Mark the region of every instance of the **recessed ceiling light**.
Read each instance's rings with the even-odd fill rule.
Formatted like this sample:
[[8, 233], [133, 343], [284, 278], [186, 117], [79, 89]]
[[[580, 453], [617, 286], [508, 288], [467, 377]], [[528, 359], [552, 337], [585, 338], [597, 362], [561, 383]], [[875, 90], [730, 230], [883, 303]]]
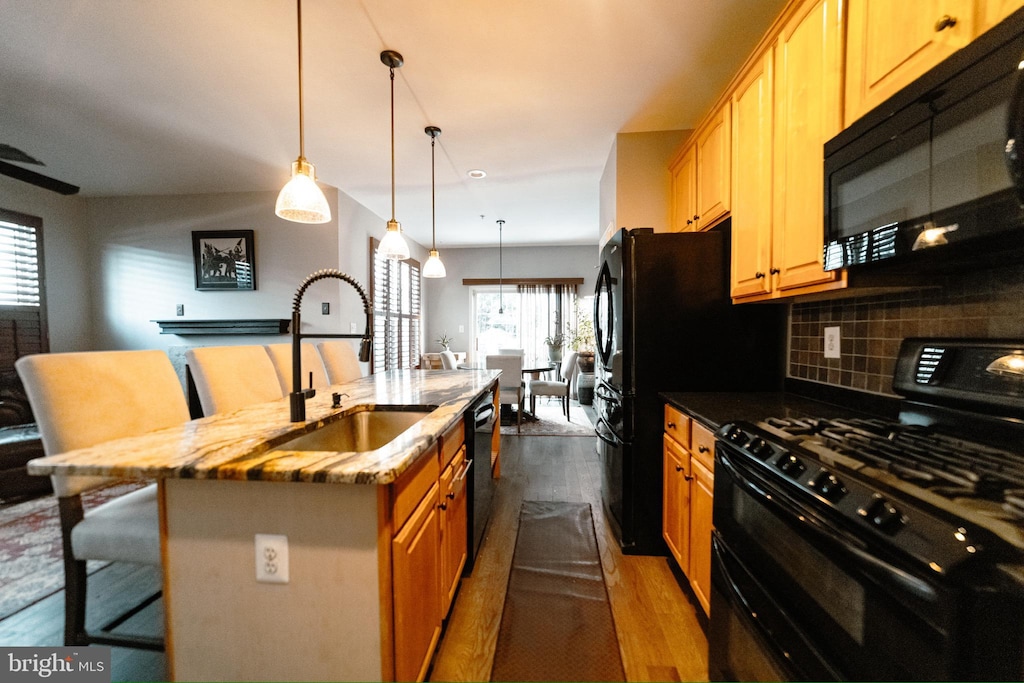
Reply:
[[481, 169], [473, 169], [469, 171], [468, 170], [467, 174], [470, 178], [479, 179], [486, 177], [487, 173]]

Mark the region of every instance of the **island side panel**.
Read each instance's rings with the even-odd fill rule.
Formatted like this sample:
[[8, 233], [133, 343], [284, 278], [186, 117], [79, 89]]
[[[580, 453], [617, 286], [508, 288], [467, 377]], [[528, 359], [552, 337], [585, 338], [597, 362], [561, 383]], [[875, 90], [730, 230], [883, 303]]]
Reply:
[[[362, 680], [381, 680], [381, 606], [378, 582], [378, 492], [376, 486], [172, 479], [165, 481], [165, 595], [169, 641], [169, 669], [177, 680]], [[283, 534], [288, 537], [289, 584], [258, 583], [255, 578], [254, 534]]]

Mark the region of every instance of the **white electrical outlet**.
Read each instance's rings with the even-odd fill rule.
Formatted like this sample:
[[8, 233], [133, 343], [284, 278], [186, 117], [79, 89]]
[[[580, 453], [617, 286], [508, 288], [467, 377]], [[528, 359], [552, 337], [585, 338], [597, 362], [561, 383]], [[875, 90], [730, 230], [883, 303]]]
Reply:
[[841, 357], [840, 347], [841, 347], [840, 326], [824, 327], [824, 357], [837, 359]]
[[288, 540], [286, 535], [262, 534], [255, 534], [255, 566], [257, 582], [276, 583], [288, 583], [289, 576]]
[[357, 323], [355, 322], [350, 322], [350, 333], [358, 333], [357, 327]]

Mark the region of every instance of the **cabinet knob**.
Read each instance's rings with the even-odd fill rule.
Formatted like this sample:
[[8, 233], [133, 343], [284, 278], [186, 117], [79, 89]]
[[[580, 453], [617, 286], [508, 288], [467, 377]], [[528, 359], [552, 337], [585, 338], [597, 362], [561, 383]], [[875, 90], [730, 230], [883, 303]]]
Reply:
[[447, 492], [446, 497], [449, 499], [454, 500], [456, 496], [456, 494], [452, 492], [448, 493]]
[[772, 267], [769, 272], [769, 273], [773, 275], [781, 273], [780, 269], [776, 268], [777, 267]]
[[709, 452], [709, 448], [703, 445], [699, 446], [698, 450], [700, 453], [704, 453]]
[[761, 279], [765, 277], [765, 273], [759, 271], [755, 273], [755, 279]]
[[443, 511], [446, 510], [447, 510], [447, 505], [446, 503], [442, 503], [438, 505], [438, 508]]
[[693, 224], [693, 220], [689, 219], [687, 219], [686, 222], [687, 225], [689, 225]]
[[694, 222], [695, 221], [699, 220], [699, 215], [694, 215], [693, 218]]
[[670, 421], [670, 422], [667, 423], [667, 427], [670, 429], [674, 429], [676, 428], [676, 424], [675, 423]]
[[684, 475], [685, 482], [686, 481], [691, 481], [695, 478], [692, 476], [688, 475]]
[[679, 472], [683, 470], [684, 469], [680, 466], [676, 465], [675, 468], [676, 471]]
[[940, 32], [946, 29], [955, 26], [957, 22], [956, 18], [949, 15], [944, 15], [935, 23], [935, 31]]

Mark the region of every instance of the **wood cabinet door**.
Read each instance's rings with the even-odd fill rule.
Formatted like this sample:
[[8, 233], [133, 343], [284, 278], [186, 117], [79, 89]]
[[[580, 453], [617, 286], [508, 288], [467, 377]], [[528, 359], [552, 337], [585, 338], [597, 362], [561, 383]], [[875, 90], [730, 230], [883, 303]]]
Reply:
[[770, 289], [769, 269], [771, 261], [772, 231], [773, 63], [772, 53], [770, 48], [741, 80], [732, 95], [732, 212], [731, 294], [733, 298], [768, 293]]
[[980, 4], [978, 15], [978, 24], [976, 33], [979, 35], [1004, 19], [1011, 13], [1024, 6], [1024, 0], [979, 0]]
[[696, 216], [696, 145], [689, 142], [670, 166], [672, 181], [672, 232], [694, 231], [697, 227]]
[[440, 511], [438, 505], [438, 486], [436, 481], [392, 541], [394, 633], [394, 655], [396, 680], [405, 681], [423, 680], [433, 652], [440, 635], [442, 622], [441, 597]]
[[773, 287], [779, 291], [836, 280], [840, 271], [825, 271], [823, 265], [824, 184], [823, 145], [841, 130], [842, 116], [840, 105], [842, 82], [842, 0], [819, 0], [809, 2], [784, 26], [778, 39], [776, 53], [775, 159], [774, 170], [776, 204], [774, 208], [772, 262]]
[[[849, 0], [846, 63], [846, 126], [893, 95], [899, 90], [974, 38], [974, 0]], [[955, 23], [943, 22], [943, 17], [955, 18]]]
[[699, 462], [691, 459], [691, 471], [692, 475], [690, 501], [690, 562], [687, 574], [695, 594], [706, 614], [710, 613], [712, 512], [713, 492], [713, 474]]
[[731, 149], [730, 103], [726, 102], [709, 120], [708, 125], [698, 132], [697, 143], [696, 221], [699, 230], [706, 229], [728, 213], [730, 205], [730, 193], [731, 179], [730, 175]]
[[469, 472], [465, 458], [466, 449], [463, 445], [459, 452], [442, 474], [441, 480], [441, 526], [442, 580], [441, 584], [442, 614], [447, 615], [456, 592], [467, 557], [468, 548], [467, 525], [467, 494], [466, 479]]
[[673, 556], [678, 563], [681, 570], [685, 572], [689, 570], [689, 516], [690, 458], [684, 448], [668, 435], [663, 435], [663, 536]]

